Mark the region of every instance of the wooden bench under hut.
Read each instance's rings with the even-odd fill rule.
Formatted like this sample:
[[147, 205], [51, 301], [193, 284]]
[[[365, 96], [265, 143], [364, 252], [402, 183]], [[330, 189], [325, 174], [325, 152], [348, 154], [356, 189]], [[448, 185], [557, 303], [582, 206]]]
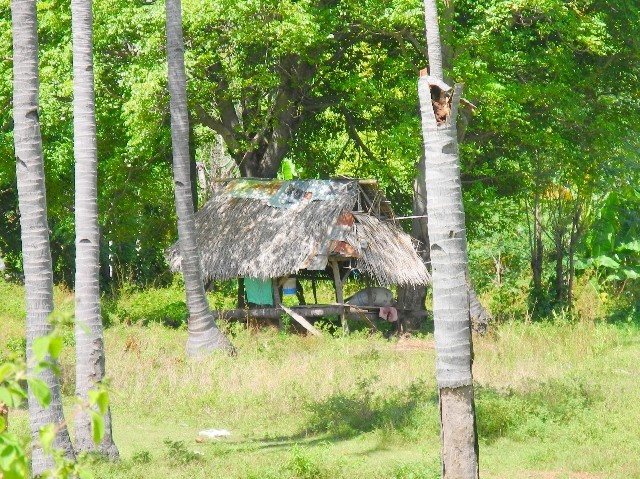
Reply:
[[[429, 275], [423, 262], [416, 252], [412, 238], [403, 231], [394, 219], [394, 213], [375, 180], [340, 179], [283, 181], [272, 179], [243, 179], [218, 180], [211, 198], [196, 213], [197, 239], [205, 281], [239, 279], [239, 309], [213, 312], [218, 318], [244, 320], [248, 318], [280, 319], [286, 310], [295, 320], [336, 315], [344, 318], [363, 319], [370, 323], [378, 314], [379, 307], [353, 306], [344, 302], [343, 285], [351, 274], [366, 276], [382, 286], [396, 285], [403, 286], [429, 284]], [[293, 278], [311, 280], [316, 303], [315, 281], [323, 279], [334, 281], [336, 304], [304, 304], [289, 308], [281, 305], [281, 286], [290, 287]], [[166, 253], [173, 271], [180, 269], [180, 258], [177, 242]], [[409, 314], [425, 315], [426, 311], [399, 311], [400, 315]], [[250, 309], [243, 302], [245, 287]]]

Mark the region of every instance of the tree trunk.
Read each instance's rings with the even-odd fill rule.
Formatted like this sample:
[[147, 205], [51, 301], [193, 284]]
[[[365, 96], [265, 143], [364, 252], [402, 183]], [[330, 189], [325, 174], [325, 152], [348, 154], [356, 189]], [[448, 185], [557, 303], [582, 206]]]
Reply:
[[554, 233], [555, 251], [556, 255], [555, 280], [555, 297], [556, 301], [563, 301], [565, 288], [564, 277], [564, 236], [565, 238], [564, 226], [560, 224], [560, 212], [558, 215], [558, 222]]
[[[105, 356], [101, 312], [99, 279], [100, 273], [100, 235], [98, 222], [97, 195], [97, 148], [93, 61], [92, 0], [72, 0], [73, 59], [74, 75], [74, 151], [76, 163], [75, 176], [76, 256], [75, 303], [76, 328], [76, 396], [83, 402], [88, 401], [88, 393], [105, 377]], [[93, 442], [90, 415], [85, 411], [78, 411], [75, 418], [75, 443], [78, 451], [98, 451], [112, 458], [117, 458], [119, 454], [112, 437], [111, 413], [109, 408], [104, 416], [105, 432], [102, 442], [98, 445]]]
[[569, 260], [567, 290], [567, 300], [569, 307], [572, 307], [573, 291], [573, 287], [575, 275], [575, 251], [582, 232], [582, 228], [580, 223], [582, 210], [581, 205], [577, 204], [572, 220], [572, 224], [568, 252]]
[[[425, 190], [425, 166], [424, 156], [422, 156], [417, 166], [416, 176], [414, 180], [413, 215], [419, 218], [412, 218], [412, 236], [420, 242], [418, 252], [430, 272], [431, 266], [427, 217], [427, 194]], [[398, 305], [400, 309], [416, 311], [424, 309], [427, 291], [427, 286], [405, 286], [398, 288]], [[420, 328], [423, 319], [414, 315], [409, 314], [402, 318], [402, 326], [405, 331], [416, 330]]]
[[182, 30], [181, 0], [166, 0], [167, 55], [168, 59], [168, 82], [170, 95], [171, 129], [173, 152], [173, 167], [180, 253], [182, 258], [182, 268], [186, 292], [186, 300], [189, 313], [187, 349], [187, 354], [193, 356], [210, 352], [221, 348], [232, 353], [233, 349], [230, 343], [217, 327], [205, 294], [195, 231], [195, 219], [190, 177], [189, 138], [189, 124], [187, 108], [185, 66], [184, 62], [184, 44]]
[[[283, 59], [279, 69], [282, 71], [281, 82], [275, 89], [272, 104], [265, 113], [250, 109], [240, 113], [231, 99], [218, 98], [214, 100], [219, 119], [211, 115], [200, 105], [195, 106], [201, 124], [220, 134], [240, 172], [242, 177], [271, 178], [276, 177], [283, 159], [289, 150], [291, 140], [300, 126], [308, 99], [307, 94], [311, 80], [317, 70], [317, 66], [308, 63], [296, 54]], [[248, 114], [265, 118], [259, 127], [247, 119]], [[221, 89], [229, 87], [222, 79], [219, 85]], [[213, 65], [212, 70], [218, 70], [222, 65]]]
[[[38, 112], [38, 50], [36, 2], [32, 0], [11, 0], [13, 39], [14, 95], [13, 99], [14, 135], [25, 285], [26, 299], [26, 312], [27, 363], [30, 375], [33, 371], [33, 355], [32, 346], [35, 339], [51, 332], [49, 316], [53, 309], [53, 279], [46, 205], [46, 196], [42, 149]], [[74, 458], [74, 452], [64, 420], [59, 382], [51, 367], [37, 374], [47, 385], [51, 392], [51, 403], [45, 410], [41, 407], [30, 389], [28, 396], [30, 424], [34, 447], [32, 453], [32, 470], [34, 475], [40, 475], [54, 466], [53, 458], [45, 453], [38, 445], [39, 429], [48, 424], [56, 424], [59, 428], [52, 447], [63, 450], [67, 457]]]
[[542, 293], [542, 280], [543, 268], [544, 248], [542, 234], [542, 219], [540, 211], [540, 202], [537, 193], [534, 201], [533, 224], [533, 242], [531, 262], [532, 272], [533, 277], [534, 291], [537, 297], [541, 297]]
[[[421, 254], [429, 271], [431, 267], [429, 253], [430, 248], [427, 216], [427, 195], [424, 189], [425, 165], [423, 155], [418, 164], [414, 182], [413, 215], [423, 217], [412, 220], [412, 236], [421, 243], [423, 250]], [[401, 287], [398, 291], [398, 303], [400, 308], [417, 310], [423, 309], [426, 297], [426, 287]], [[436, 51], [432, 48], [429, 52], [429, 64], [431, 76], [444, 80], [444, 68], [451, 68], [452, 53], [450, 48], [444, 46]], [[483, 335], [487, 330], [489, 322], [493, 317], [479, 302], [471, 284], [469, 284], [472, 314], [471, 318], [473, 330]], [[454, 16], [454, 6], [452, 0], [445, 0], [443, 13], [446, 20], [445, 38], [452, 39], [452, 27]], [[425, 2], [425, 24], [433, 23], [438, 24], [438, 14], [436, 6]], [[427, 45], [441, 44], [439, 29], [427, 28], [426, 35]], [[414, 316], [408, 316], [407, 321], [409, 328], [418, 329], [420, 320]], [[466, 130], [466, 124], [456, 123], [458, 131], [458, 141], [462, 141]]]
[[471, 345], [470, 302], [467, 273], [468, 267], [464, 214], [460, 181], [456, 125], [456, 115], [462, 88], [459, 84], [454, 89], [451, 112], [448, 121], [441, 126], [437, 126], [427, 77], [420, 77], [419, 88], [427, 175], [425, 179], [428, 196], [428, 212], [433, 284], [433, 308], [437, 363], [436, 378], [438, 383], [441, 413], [442, 459], [442, 479], [469, 479], [478, 477], [478, 460], [474, 410]]
[[[457, 84], [444, 106], [450, 109], [444, 121], [437, 121], [428, 76], [419, 78], [418, 86], [425, 157], [425, 188], [427, 192], [428, 221], [432, 269], [434, 330], [436, 346], [436, 378], [439, 392], [442, 448], [442, 479], [478, 479], [479, 471], [472, 370], [472, 349], [468, 266], [465, 221], [460, 178], [456, 120], [463, 85]], [[425, 0], [425, 16], [428, 45], [429, 64], [436, 81], [442, 81], [442, 61], [436, 0]]]

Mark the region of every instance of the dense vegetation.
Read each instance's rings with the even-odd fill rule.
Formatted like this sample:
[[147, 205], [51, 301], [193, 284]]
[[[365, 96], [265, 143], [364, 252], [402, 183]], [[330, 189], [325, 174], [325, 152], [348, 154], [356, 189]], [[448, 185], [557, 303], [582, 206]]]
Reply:
[[[541, 317], [578, 299], [585, 288], [595, 288], [604, 303], [617, 298], [630, 312], [637, 300], [640, 193], [638, 189], [639, 59], [640, 16], [633, 0], [529, 1], [490, 0], [479, 2], [459, 1], [443, 14], [443, 30], [451, 65], [447, 75], [466, 84], [466, 98], [478, 107], [471, 118], [467, 110], [462, 163], [472, 270], [477, 290], [491, 295], [491, 309], [500, 317], [510, 307]], [[391, 2], [217, 2], [186, 0], [184, 10], [193, 146], [201, 180], [200, 199], [206, 200], [210, 180], [216, 175], [286, 173], [303, 177], [354, 176], [379, 178], [399, 215], [411, 213], [412, 180], [421, 150], [415, 80], [426, 62], [421, 4], [402, 0]], [[96, 1], [94, 6], [99, 158], [100, 213], [104, 286], [127, 282], [139, 284], [170, 282], [162, 252], [176, 237], [171, 185], [169, 123], [162, 2]], [[72, 118], [70, 8], [68, 1], [39, 2], [41, 78], [41, 115], [47, 178], [50, 229], [56, 279], [72, 286], [74, 261]], [[11, 118], [11, 57], [9, 1], [0, 1], [0, 177], [0, 254], [14, 278], [20, 276], [20, 248]]]

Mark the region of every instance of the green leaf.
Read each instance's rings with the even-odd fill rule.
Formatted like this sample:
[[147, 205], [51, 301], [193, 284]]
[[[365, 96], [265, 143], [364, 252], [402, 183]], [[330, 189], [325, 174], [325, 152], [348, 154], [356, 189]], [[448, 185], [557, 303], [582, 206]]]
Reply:
[[55, 359], [58, 357], [61, 351], [63, 346], [63, 342], [62, 338], [58, 336], [54, 336], [53, 338], [52, 336], [49, 346], [49, 352], [52, 358]]
[[1, 365], [0, 366], [0, 382], [1, 382], [10, 375], [13, 371], [15, 367], [14, 364], [8, 362]]
[[55, 424], [50, 424], [40, 428], [39, 433], [39, 440], [45, 452], [51, 451], [51, 447], [55, 438]]
[[616, 249], [616, 251], [624, 252], [625, 251], [636, 252], [640, 252], [640, 240], [634, 240], [629, 242], [620, 244]]
[[32, 392], [40, 405], [44, 408], [48, 407], [50, 403], [51, 399], [51, 394], [49, 389], [45, 382], [39, 379], [35, 378], [28, 378], [27, 380]]
[[0, 402], [4, 403], [11, 408], [18, 407], [22, 401], [22, 399], [26, 397], [26, 393], [17, 387], [10, 386], [8, 387], [0, 387]]
[[48, 368], [49, 368], [53, 371], [55, 375], [59, 376], [60, 375], [60, 371], [56, 363], [54, 363], [50, 361], [41, 361], [34, 367], [33, 374], [36, 375], [40, 372]]
[[94, 477], [89, 471], [82, 469], [81, 469], [77, 471], [79, 478], [82, 479], [94, 479]]
[[100, 391], [100, 395], [99, 393], [97, 398], [96, 403], [98, 406], [98, 408], [103, 415], [107, 413], [107, 409], [109, 406], [109, 396], [106, 391]]
[[591, 264], [591, 259], [587, 259], [586, 261], [581, 259], [576, 259], [574, 265], [575, 270], [579, 270], [578, 271], [587, 269]]
[[628, 279], [636, 279], [640, 278], [640, 273], [637, 268], [629, 267], [623, 267], [622, 270], [623, 275]]
[[9, 407], [13, 407], [12, 395], [11, 394], [9, 390], [5, 387], [0, 387], [0, 402], [6, 403]]
[[92, 434], [94, 443], [98, 444], [104, 436], [105, 430], [103, 416], [95, 411], [90, 411], [92, 430]]
[[33, 353], [37, 360], [39, 361], [43, 361], [49, 351], [50, 342], [52, 338], [49, 336], [42, 336], [37, 338], [33, 341], [32, 346]]
[[103, 416], [107, 411], [109, 400], [107, 391], [102, 390], [91, 390], [88, 392], [89, 404], [91, 406], [96, 406]]
[[4, 418], [5, 417], [0, 416], [0, 432], [1, 434], [4, 430], [6, 426], [6, 422]]
[[606, 267], [616, 269], [620, 267], [620, 263], [610, 257], [605, 255], [602, 255], [593, 259], [593, 264], [597, 267]]

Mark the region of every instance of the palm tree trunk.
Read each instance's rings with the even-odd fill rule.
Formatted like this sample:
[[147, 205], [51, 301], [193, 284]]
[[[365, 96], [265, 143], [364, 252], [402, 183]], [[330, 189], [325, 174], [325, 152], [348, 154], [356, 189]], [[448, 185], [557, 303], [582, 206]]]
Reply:
[[473, 479], [478, 477], [479, 471], [472, 370], [472, 353], [468, 267], [465, 220], [461, 189], [456, 120], [463, 85], [456, 85], [447, 102], [450, 111], [445, 120], [437, 120], [432, 101], [430, 82], [442, 83], [442, 65], [436, 0], [425, 0], [425, 14], [428, 44], [429, 63], [432, 75], [441, 75], [434, 78], [424, 76], [419, 79], [418, 85], [425, 156], [425, 185], [427, 193], [428, 222], [432, 268], [434, 329], [436, 345], [436, 378], [439, 392], [442, 448], [442, 479]]
[[[88, 392], [105, 377], [105, 356], [101, 312], [99, 279], [100, 267], [99, 263], [100, 241], [97, 202], [97, 147], [93, 63], [92, 0], [72, 0], [73, 59], [74, 73], [74, 151], [76, 163], [75, 175], [76, 257], [75, 298], [76, 334], [76, 396], [85, 403], [88, 399]], [[111, 423], [111, 413], [109, 409], [104, 416], [105, 434], [101, 443], [97, 447], [92, 438], [90, 415], [85, 411], [78, 411], [75, 418], [76, 445], [77, 451], [98, 451], [112, 458], [118, 458], [118, 450], [113, 441]]]
[[[427, 196], [424, 190], [425, 164], [423, 156], [417, 166], [414, 181], [413, 215], [420, 217], [413, 220], [411, 235], [419, 241], [427, 251], [421, 254], [429, 270], [431, 269], [429, 254], [429, 239], [427, 215]], [[451, 69], [452, 55], [452, 49], [441, 44], [439, 28], [426, 28], [427, 45], [440, 45], [440, 48], [428, 48], [430, 75], [444, 81], [444, 68]], [[404, 309], [414, 310], [423, 309], [426, 297], [426, 287], [421, 286], [415, 287], [398, 287], [398, 303]], [[487, 331], [489, 323], [493, 318], [479, 301], [471, 284], [469, 284], [470, 292], [472, 329], [482, 335]], [[446, 21], [445, 39], [451, 39], [454, 14], [453, 0], [445, 0], [443, 13]], [[424, 5], [425, 15], [425, 25], [432, 24], [438, 25], [438, 16], [437, 6], [427, 0]], [[458, 141], [462, 141], [466, 126], [458, 124]], [[412, 324], [414, 328], [420, 324]]]
[[[36, 0], [11, 0], [13, 36], [14, 95], [13, 100], [15, 157], [16, 161], [26, 298], [26, 311], [27, 359], [31, 374], [33, 363], [32, 345], [35, 339], [52, 331], [48, 318], [53, 310], [53, 279], [46, 205], [46, 196], [41, 137], [38, 113], [39, 104], [38, 95], [38, 50]], [[52, 369], [48, 368], [37, 375], [47, 384], [51, 392], [51, 404], [46, 410], [41, 407], [30, 389], [28, 398], [31, 430], [34, 446], [32, 453], [32, 469], [34, 475], [40, 475], [54, 466], [53, 459], [37, 445], [39, 428], [52, 423], [60, 426], [53, 443], [53, 447], [64, 451], [67, 456], [73, 458], [74, 452], [64, 420], [59, 382]]]
[[233, 351], [231, 344], [217, 327], [205, 295], [200, 262], [195, 233], [195, 219], [190, 177], [189, 138], [189, 125], [187, 108], [186, 83], [184, 60], [184, 44], [182, 30], [181, 0], [166, 0], [166, 18], [168, 69], [168, 81], [170, 96], [171, 128], [173, 151], [173, 166], [179, 242], [186, 293], [186, 300], [189, 313], [189, 335], [187, 343], [187, 354], [191, 356], [210, 352], [217, 349]]
[[455, 118], [462, 89], [461, 85], [456, 85], [453, 95], [452, 108], [448, 123], [437, 127], [427, 76], [419, 79], [419, 88], [424, 146], [427, 170], [426, 183], [433, 286], [433, 310], [437, 360], [436, 375], [440, 397], [443, 479], [468, 479], [478, 477], [478, 462], [473, 390], [470, 318], [465, 223], [461, 189]]

